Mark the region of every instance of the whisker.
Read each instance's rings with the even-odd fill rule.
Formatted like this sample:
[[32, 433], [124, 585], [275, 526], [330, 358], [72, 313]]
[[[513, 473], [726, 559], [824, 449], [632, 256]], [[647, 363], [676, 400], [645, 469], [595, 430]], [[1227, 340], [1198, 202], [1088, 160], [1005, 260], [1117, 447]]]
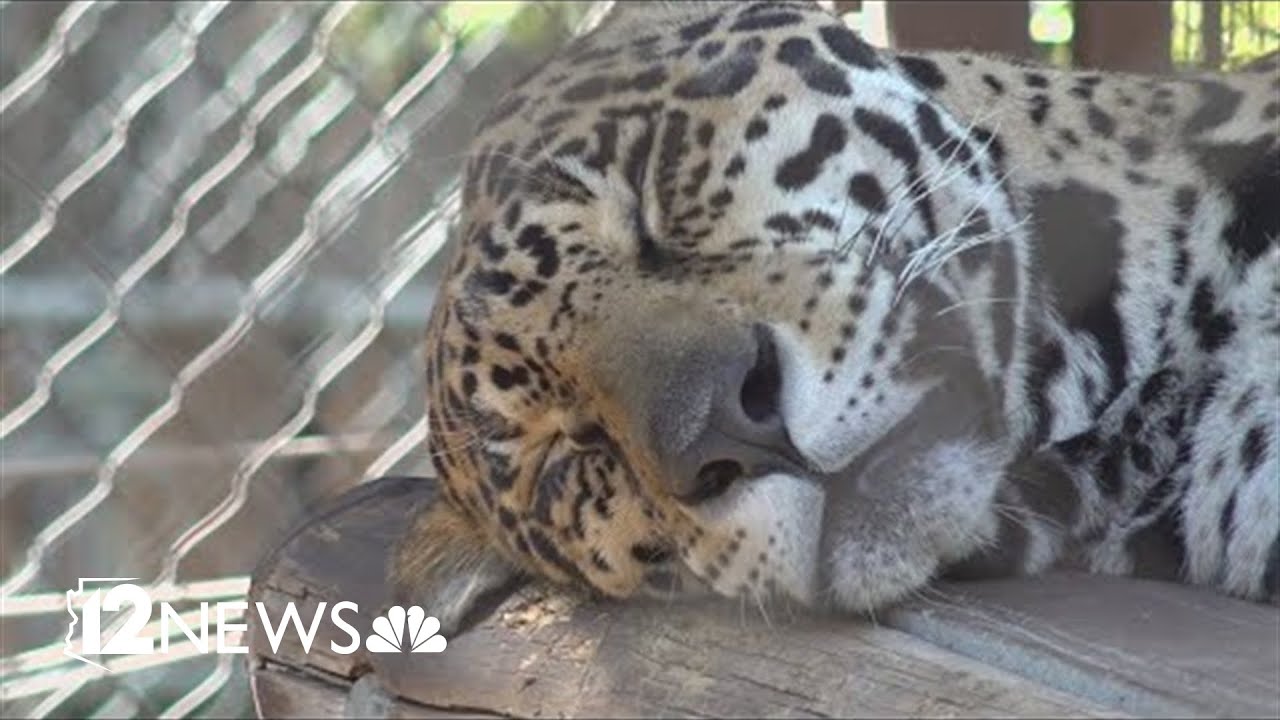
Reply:
[[758, 610], [764, 623], [771, 629], [775, 627], [768, 612], [765, 604], [758, 588], [752, 587], [751, 590], [753, 596]]
[[976, 357], [972, 352], [970, 348], [963, 346], [943, 345], [929, 347], [901, 360], [901, 363], [905, 369], [909, 369], [909, 365], [928, 355], [941, 352], [956, 352]]
[[970, 249], [994, 242], [1024, 227], [1030, 220], [1029, 216], [1009, 225], [994, 229], [969, 237], [958, 243], [952, 243], [968, 226], [969, 220], [987, 201], [992, 193], [1001, 187], [1010, 174], [1006, 173], [999, 181], [995, 183], [974, 203], [956, 226], [942, 235], [925, 243], [911, 255], [907, 263], [899, 273], [899, 286], [892, 304], [896, 305], [913, 281], [922, 276], [931, 275], [957, 255]]
[[[904, 215], [897, 226], [890, 231], [890, 219], [900, 206], [912, 207], [922, 198], [951, 182], [967, 170], [968, 166], [953, 162], [962, 146], [971, 136], [978, 123], [996, 115], [997, 110], [993, 110], [989, 113], [975, 117], [966, 128], [963, 137], [954, 144], [949, 154], [937, 168], [924, 175], [920, 176], [907, 187], [903, 197], [899, 198], [885, 215], [884, 222], [877, 234], [871, 249], [870, 258], [874, 258], [879, 253], [883, 239], [893, 239], [911, 215]], [[998, 135], [1000, 120], [996, 117], [995, 129], [979, 147], [979, 154], [985, 153], [991, 146]], [[919, 193], [913, 193], [915, 186], [923, 183], [927, 186]]]
[[[962, 140], [956, 143], [951, 153], [932, 175], [940, 175], [944, 170], [949, 171], [947, 175], [923, 190], [919, 194], [912, 197], [909, 202], [913, 204], [919, 199], [945, 186], [963, 174], [971, 165], [956, 164], [952, 166], [952, 161], [965, 140], [972, 136], [972, 130], [976, 125], [978, 120], [976, 117], [974, 122], [970, 123]], [[979, 154], [984, 153], [992, 146], [998, 136], [1001, 121], [996, 117], [995, 129], [979, 147]], [[987, 190], [982, 201], [986, 199], [994, 189], [1002, 186], [1012, 170], [1010, 170], [993, 182], [994, 187]], [[903, 217], [898, 226], [889, 233], [889, 238], [893, 238], [910, 216]], [[957, 227], [962, 227], [969, 221], [967, 216]], [[983, 117], [990, 117], [993, 113]]]
[[[909, 182], [910, 175], [904, 173], [902, 177], [884, 192], [885, 197], [891, 197], [900, 190], [904, 190], [904, 195], [909, 196], [916, 185], [928, 180], [939, 169], [923, 176], [919, 176]], [[872, 245], [872, 250], [869, 256], [869, 260], [874, 258], [878, 251], [880, 243], [880, 238], [889, 225], [890, 219], [906, 198], [901, 196], [887, 211], [879, 216], [884, 220]], [[856, 244], [863, 230], [872, 221], [872, 214], [868, 213], [862, 222], [839, 252], [843, 255], [851, 251]], [[941, 169], [947, 168], [945, 160]], [[917, 198], [912, 197], [912, 203]], [[846, 194], [846, 202], [849, 200]]]
[[995, 191], [1003, 187], [1009, 176], [1009, 172], [1007, 172], [995, 180], [969, 208], [959, 222], [950, 230], [934, 239], [923, 243], [921, 247], [913, 253], [913, 262], [918, 255], [934, 252], [939, 244], [951, 240], [968, 227], [968, 223], [975, 213], [983, 207]]
[[1017, 303], [1019, 299], [1016, 297], [982, 297], [965, 300], [962, 300], [947, 306], [935, 313], [934, 317], [940, 317], [956, 310], [977, 305], [994, 304], [1010, 304]]

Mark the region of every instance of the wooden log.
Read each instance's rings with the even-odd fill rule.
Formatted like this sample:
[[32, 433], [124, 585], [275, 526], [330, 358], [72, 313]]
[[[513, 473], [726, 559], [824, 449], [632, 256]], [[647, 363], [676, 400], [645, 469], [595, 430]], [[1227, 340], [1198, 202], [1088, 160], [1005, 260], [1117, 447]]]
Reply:
[[[274, 649], [252, 612], [249, 633], [251, 684], [261, 717], [426, 717], [847, 716], [1207, 716], [1280, 715], [1276, 678], [1280, 676], [1280, 610], [1226, 599], [1201, 590], [1145, 581], [1064, 575], [1030, 580], [945, 586], [870, 623], [856, 619], [796, 613], [765, 619], [756, 609], [731, 602], [588, 602], [574, 595], [536, 585], [526, 585], [480, 610], [478, 623], [451, 638], [440, 654], [333, 653], [328, 642], [348, 643], [349, 637], [325, 616], [309, 653], [291, 632]], [[255, 570], [249, 600], [261, 601], [278, 624], [285, 602], [294, 602], [307, 622], [321, 602], [356, 601], [361, 613], [344, 615], [364, 638], [388, 599], [384, 570], [388, 549], [414, 508], [435, 492], [431, 481], [397, 478], [378, 481], [349, 491], [287, 537]]]
[[1224, 714], [1233, 717], [1280, 717], [1280, 608], [1236, 600], [1207, 589], [1148, 580], [1057, 572], [1034, 579], [1017, 579], [940, 586], [934, 601], [911, 603], [890, 613], [886, 623], [922, 639], [1058, 689], [1141, 717], [1203, 717]]

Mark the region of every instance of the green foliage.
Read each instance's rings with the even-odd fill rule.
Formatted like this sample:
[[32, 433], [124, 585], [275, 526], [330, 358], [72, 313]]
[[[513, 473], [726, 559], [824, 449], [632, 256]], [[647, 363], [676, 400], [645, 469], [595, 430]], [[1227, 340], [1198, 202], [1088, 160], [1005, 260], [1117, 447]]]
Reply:
[[[1230, 70], [1257, 58], [1280, 49], [1280, 3], [1275, 0], [1224, 0], [1216, 4], [1221, 11], [1222, 45], [1223, 54], [1220, 68]], [[1071, 43], [1074, 33], [1073, 0], [1030, 0], [1029, 34], [1043, 60], [1059, 66], [1069, 66], [1071, 62]], [[1203, 0], [1171, 0], [1171, 56], [1176, 67], [1204, 67], [1206, 63], [1202, 31], [1203, 14], [1206, 4]]]
[[366, 0], [357, 5], [336, 28], [329, 53], [333, 67], [357, 86], [361, 94], [375, 105], [384, 102], [416, 72], [444, 49], [459, 53], [470, 43], [492, 31], [505, 32], [504, 46], [521, 53], [546, 53], [568, 39], [568, 29], [584, 16], [590, 2], [463, 1], [437, 3], [424, 8], [419, 4], [386, 0]]
[[1029, 32], [1033, 42], [1041, 44], [1063, 44], [1071, 42], [1074, 33], [1074, 21], [1071, 0], [1032, 0], [1029, 25]]
[[1070, 67], [1072, 63], [1072, 42], [1075, 31], [1073, 0], [1031, 0], [1028, 31], [1035, 51], [1041, 61], [1060, 67]]
[[[1280, 4], [1271, 0], [1225, 0], [1216, 4], [1221, 12], [1222, 44], [1223, 54], [1221, 68], [1232, 69], [1271, 52], [1280, 51]], [[1200, 0], [1172, 0], [1172, 36], [1171, 51], [1174, 64], [1180, 66], [1205, 66], [1206, 62], [1202, 30], [1206, 4]]]

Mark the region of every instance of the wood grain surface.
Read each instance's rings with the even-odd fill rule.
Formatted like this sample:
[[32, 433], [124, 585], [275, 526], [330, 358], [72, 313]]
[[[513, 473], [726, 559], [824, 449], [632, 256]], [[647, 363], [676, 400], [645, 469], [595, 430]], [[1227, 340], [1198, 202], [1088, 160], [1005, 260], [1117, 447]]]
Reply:
[[[1280, 716], [1280, 609], [1226, 599], [1207, 591], [1151, 581], [1063, 574], [1031, 579], [942, 586], [876, 620], [799, 614], [767, 618], [734, 602], [591, 602], [533, 584], [498, 598], [440, 654], [333, 653], [328, 642], [348, 643], [348, 635], [324, 618], [308, 653], [291, 632], [273, 649], [259, 624], [250, 622], [250, 665], [255, 701], [262, 717], [791, 717], [980, 716], [985, 717]], [[254, 573], [250, 600], [262, 601], [273, 619], [292, 601], [307, 621], [322, 602], [356, 601], [361, 613], [343, 615], [365, 638], [374, 617], [388, 604], [384, 570], [387, 552], [412, 510], [435, 492], [431, 481], [395, 477], [364, 485], [341, 497], [285, 538]]]

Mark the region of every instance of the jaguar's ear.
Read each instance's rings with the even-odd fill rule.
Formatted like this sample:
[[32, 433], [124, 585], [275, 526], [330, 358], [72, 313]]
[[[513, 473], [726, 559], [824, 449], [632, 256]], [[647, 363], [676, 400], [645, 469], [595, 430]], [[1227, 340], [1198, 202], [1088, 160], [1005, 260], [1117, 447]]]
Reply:
[[393, 549], [389, 571], [393, 602], [402, 605], [417, 605], [439, 620], [444, 633], [452, 635], [469, 623], [473, 612], [488, 609], [505, 594], [496, 591], [510, 591], [523, 578], [520, 570], [499, 554], [482, 531], [441, 496], [436, 496], [420, 509]]

